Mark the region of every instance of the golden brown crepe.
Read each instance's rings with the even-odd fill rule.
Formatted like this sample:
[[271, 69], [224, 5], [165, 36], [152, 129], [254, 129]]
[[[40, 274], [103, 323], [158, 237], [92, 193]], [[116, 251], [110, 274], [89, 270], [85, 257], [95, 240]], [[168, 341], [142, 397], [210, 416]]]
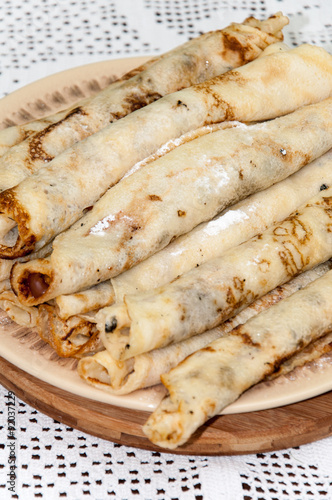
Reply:
[[152, 255], [147, 259], [112, 279], [116, 302], [122, 302], [124, 296], [164, 285], [181, 275], [211, 259], [220, 256], [227, 250], [246, 241], [275, 223], [284, 219], [299, 206], [325, 188], [332, 185], [332, 149], [330, 151], [291, 176], [258, 193], [252, 195], [226, 210], [210, 221], [201, 224], [188, 233], [176, 239], [162, 250]]
[[263, 379], [277, 368], [283, 360], [288, 358], [311, 342], [331, 331], [332, 325], [332, 270], [322, 277], [249, 320], [236, 328], [228, 336], [218, 339], [190, 356], [167, 374], [162, 376], [162, 382], [168, 390], [169, 394], [150, 417], [144, 426], [143, 431], [153, 443], [166, 448], [173, 449], [185, 443], [198, 427], [238, 398], [246, 390]]
[[[79, 320], [75, 325], [68, 340], [68, 325], [66, 321], [70, 317], [98, 309], [112, 304], [116, 295], [118, 301], [122, 301], [125, 294], [146, 290], [162, 285], [211, 258], [222, 255], [226, 250], [239, 244], [265, 229], [277, 220], [281, 220], [287, 216], [299, 205], [332, 183], [332, 171], [331, 167], [332, 153], [331, 151], [292, 176], [277, 184], [240, 202], [210, 222], [202, 224], [182, 238], [176, 240], [164, 249], [113, 280], [114, 290], [109, 280], [84, 291], [69, 295], [60, 295], [54, 299], [54, 307], [48, 306], [44, 311], [43, 328], [52, 329], [46, 338], [57, 338], [57, 342], [53, 341], [59, 355], [76, 355], [77, 347], [83, 348], [83, 341]], [[11, 312], [7, 295], [6, 310], [15, 321], [20, 322], [17, 316], [17, 299], [14, 303], [15, 317]], [[91, 334], [88, 334], [87, 322], [85, 322], [85, 338], [88, 343], [95, 330], [91, 324]], [[85, 316], [83, 319], [94, 323], [93, 318]], [[79, 344], [75, 339], [77, 335], [81, 336]], [[48, 315], [52, 317], [52, 321], [46, 320]], [[6, 283], [8, 289], [11, 284]], [[89, 343], [85, 352], [89, 350]]]
[[80, 317], [76, 315], [70, 317], [66, 320], [62, 320], [57, 313], [56, 309], [52, 306], [48, 304], [41, 304], [38, 308], [38, 313], [36, 319], [36, 328], [41, 338], [51, 346], [57, 353], [61, 357], [79, 357], [83, 356], [87, 353], [96, 352], [103, 348], [99, 336], [95, 321]]
[[23, 326], [29, 328], [33, 328], [36, 326], [38, 313], [38, 307], [33, 307], [25, 306], [20, 303], [14, 293], [10, 289], [1, 291], [0, 296], [0, 309], [4, 310], [13, 321], [15, 321], [18, 325]]
[[[102, 389], [113, 394], [121, 395], [160, 383], [160, 376], [176, 366], [189, 355], [213, 341], [229, 334], [231, 330], [240, 324], [245, 323], [248, 319], [295, 292], [314, 280], [323, 275], [332, 268], [332, 262], [330, 261], [298, 276], [289, 282], [275, 289], [246, 308], [234, 317], [216, 328], [178, 343], [121, 361], [115, 360], [107, 350], [100, 351], [92, 356], [88, 356], [81, 359], [77, 367], [79, 375], [88, 383], [97, 388]], [[302, 354], [301, 358], [293, 359], [286, 366], [282, 365], [281, 372], [283, 373], [314, 359], [329, 351], [329, 344], [321, 342], [315, 352], [313, 348]]]
[[[91, 207], [109, 186], [113, 185], [133, 165], [153, 152], [170, 139], [209, 123], [232, 119], [251, 121], [269, 119], [292, 111], [303, 105], [322, 100], [330, 95], [332, 84], [332, 56], [318, 47], [304, 45], [293, 50], [275, 53], [256, 60], [216, 78], [169, 95], [121, 119], [73, 146], [55, 158], [45, 167], [24, 180], [19, 185], [0, 194], [0, 212], [16, 221], [17, 240], [13, 246], [0, 245], [0, 256], [12, 258], [26, 254], [43, 245], [82, 216], [84, 209]], [[33, 194], [34, 204], [30, 203]], [[158, 127], [162, 120], [163, 126]]]
[[[186, 233], [203, 221], [209, 220], [226, 207], [256, 191], [261, 190], [285, 178], [332, 147], [332, 97], [317, 104], [304, 107], [284, 117], [251, 126], [243, 125], [205, 135], [181, 146], [122, 180], [104, 195], [89, 213], [75, 225], [54, 240], [52, 253], [49, 259], [34, 260], [27, 264], [16, 264], [12, 280], [13, 288], [25, 305], [35, 305], [62, 294], [73, 293], [115, 276], [143, 260], [164, 247], [179, 235]], [[41, 294], [33, 288], [35, 281], [41, 286]]]
[[[113, 83], [95, 96], [85, 99], [68, 109], [51, 116], [22, 125], [12, 127], [0, 132], [0, 156], [17, 143], [23, 142], [19, 148], [14, 148], [9, 155], [0, 162], [1, 167], [5, 168], [8, 163], [15, 164], [17, 180], [13, 185], [10, 177], [7, 183], [7, 188], [16, 184], [19, 178], [31, 174], [31, 170], [38, 169], [66, 148], [106, 126], [112, 121], [116, 120], [166, 94], [205, 80], [246, 63], [258, 57], [264, 48], [273, 43], [283, 39], [282, 29], [288, 22], [288, 18], [279, 13], [262, 22], [250, 17], [241, 24], [234, 23], [223, 29], [206, 33], [162, 55], [151, 60], [121, 77], [121, 81]], [[4, 189], [4, 177], [0, 167], [0, 190]], [[22, 172], [17, 171], [20, 163]]]
[[[64, 300], [64, 308], [60, 311], [64, 314], [68, 314], [71, 308], [72, 314], [64, 319], [59, 314], [59, 310], [55, 305], [49, 304], [42, 304], [37, 307], [33, 307], [25, 306], [19, 302], [15, 294], [9, 289], [4, 287], [0, 292], [0, 309], [6, 312], [11, 319], [21, 326], [34, 329], [44, 341], [48, 343], [56, 352], [60, 357], [81, 357], [89, 353], [94, 353], [103, 349], [96, 326], [96, 322], [93, 315], [90, 320], [88, 313], [85, 317], [79, 316], [74, 312], [84, 312], [91, 299], [95, 299], [95, 295], [92, 290], [85, 294], [77, 294], [77, 296], [70, 296], [68, 301]], [[95, 307], [98, 301], [92, 300]], [[5, 281], [0, 284], [6, 285]], [[105, 296], [105, 289], [102, 295]]]
[[125, 296], [123, 303], [104, 308], [97, 315], [98, 326], [103, 344], [114, 358], [123, 360], [185, 339], [214, 327], [233, 316], [256, 299], [305, 270], [311, 269], [332, 256], [331, 210], [332, 206], [332, 186], [300, 207], [283, 221], [269, 228], [259, 235], [227, 252], [219, 258], [213, 259], [190, 271], [169, 284], [151, 291]]

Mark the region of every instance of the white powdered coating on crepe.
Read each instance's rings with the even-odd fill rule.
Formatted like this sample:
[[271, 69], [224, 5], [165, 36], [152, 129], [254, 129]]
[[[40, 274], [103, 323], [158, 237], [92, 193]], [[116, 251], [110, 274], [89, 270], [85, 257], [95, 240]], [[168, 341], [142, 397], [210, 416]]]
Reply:
[[78, 363], [78, 372], [85, 381], [96, 387], [117, 395], [127, 394], [135, 390], [151, 386], [160, 383], [160, 376], [174, 367], [186, 357], [216, 339], [226, 335], [239, 324], [243, 324], [250, 318], [300, 289], [332, 268], [332, 262], [329, 261], [312, 270], [305, 272], [284, 285], [272, 291], [246, 308], [234, 317], [214, 329], [164, 348], [154, 350], [148, 353], [142, 354], [124, 361], [118, 361], [111, 357], [110, 353], [106, 350], [85, 358]]
[[143, 428], [144, 432], [153, 443], [166, 448], [173, 449], [185, 443], [199, 426], [238, 398], [243, 392], [269, 375], [280, 362], [329, 331], [332, 326], [332, 270], [299, 291], [239, 326], [228, 336], [217, 340], [189, 357], [169, 373], [162, 376], [162, 381], [170, 393], [150, 417]]
[[274, 223], [285, 218], [300, 205], [323, 189], [332, 185], [332, 150], [291, 176], [261, 192], [252, 195], [224, 212], [211, 221], [201, 224], [188, 233], [178, 238], [162, 250], [123, 273], [112, 279], [116, 301], [122, 303], [124, 295], [135, 293], [164, 285], [193, 268], [213, 258], [221, 256], [225, 251], [245, 241], [263, 231]]
[[[302, 108], [286, 116], [266, 123], [249, 126], [242, 126], [214, 132], [183, 145], [121, 181], [103, 196], [90, 212], [68, 231], [57, 237], [53, 243], [53, 254], [48, 262], [35, 260], [28, 265], [16, 265], [13, 275], [12, 285], [21, 300], [32, 306], [61, 294], [73, 293], [115, 276], [166, 246], [174, 238], [189, 231], [204, 220], [209, 220], [227, 206], [286, 177], [331, 147], [332, 139], [332, 98], [320, 103]], [[27, 273], [40, 273], [46, 277], [47, 289], [43, 295], [38, 297], [32, 295], [24, 282]]]
[[[45, 167], [26, 179], [17, 186], [0, 194], [0, 210], [8, 216], [14, 218], [18, 224], [19, 236], [14, 247], [0, 246], [2, 256], [18, 256], [44, 244], [69, 226], [82, 215], [84, 209], [93, 205], [104, 192], [106, 187], [118, 181], [131, 166], [153, 152], [170, 139], [206, 124], [232, 119], [246, 121], [265, 120], [288, 113], [306, 104], [320, 101], [331, 94], [332, 82], [332, 57], [322, 49], [307, 44], [289, 51], [280, 52], [258, 59], [216, 78], [169, 95], [125, 117], [75, 145], [57, 157]], [[82, 190], [83, 185], [89, 185], [89, 190]], [[12, 213], [15, 205], [17, 214]], [[158, 127], [162, 119], [163, 127]], [[94, 182], [89, 182], [92, 177]]]
[[282, 220], [287, 216], [298, 206], [321, 190], [332, 184], [332, 152], [329, 152], [295, 174], [275, 185], [242, 201], [213, 220], [202, 224], [184, 236], [179, 238], [165, 248], [129, 270], [121, 274], [112, 280], [114, 291], [109, 281], [96, 285], [90, 289], [71, 295], [61, 295], [54, 299], [57, 305], [57, 312], [63, 320], [75, 314], [79, 314], [112, 304], [115, 293], [117, 302], [122, 301], [125, 294], [146, 290], [168, 283], [178, 276], [210, 259], [221, 255], [226, 250], [239, 244], [265, 229], [278, 220]]
[[[22, 125], [11, 127], [4, 131], [0, 131], [0, 156], [17, 143], [24, 141], [23, 148], [15, 148], [14, 156], [10, 155], [0, 165], [6, 166], [7, 161], [18, 163], [23, 160], [38, 136], [38, 149], [41, 157], [36, 153], [30, 160], [30, 168], [38, 168], [51, 158], [76, 142], [108, 125], [112, 121], [166, 94], [205, 80], [246, 63], [261, 55], [266, 46], [284, 38], [280, 30], [288, 23], [288, 18], [279, 13], [263, 22], [250, 18], [239, 24], [234, 23], [224, 29], [206, 33], [162, 55], [151, 60], [121, 77], [122, 81], [114, 83], [94, 96], [79, 102], [70, 108], [51, 116]], [[4, 189], [2, 176], [0, 171], [0, 189]], [[23, 164], [23, 174], [29, 174]], [[23, 140], [32, 136], [32, 140]]]
[[332, 188], [328, 188], [299, 208], [283, 221], [268, 229], [261, 234], [227, 252], [219, 258], [213, 259], [175, 280], [169, 284], [151, 291], [125, 296], [123, 304], [117, 304], [101, 310], [97, 316], [102, 342], [115, 359], [124, 359], [180, 341], [214, 327], [234, 315], [259, 297], [300, 273], [314, 267], [332, 256], [331, 208], [332, 204]]

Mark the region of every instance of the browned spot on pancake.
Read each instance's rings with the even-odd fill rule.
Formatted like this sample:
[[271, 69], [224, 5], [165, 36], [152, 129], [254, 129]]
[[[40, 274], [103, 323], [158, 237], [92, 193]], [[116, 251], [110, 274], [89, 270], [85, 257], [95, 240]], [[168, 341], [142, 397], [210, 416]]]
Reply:
[[234, 277], [233, 279], [234, 287], [235, 289], [240, 291], [243, 292], [244, 290], [244, 286], [245, 280], [238, 277]]
[[[210, 113], [206, 123], [211, 123], [216, 119], [213, 117], [216, 108], [218, 111], [217, 116], [218, 120], [229, 120], [231, 121], [237, 119], [236, 113], [232, 107], [228, 102], [221, 98], [220, 94], [215, 90], [215, 86], [225, 83], [233, 82], [241, 86], [245, 83], [245, 80], [239, 72], [233, 70], [216, 77], [211, 80], [196, 85], [192, 87], [197, 92], [206, 97], [209, 102]], [[220, 115], [223, 110], [224, 116]]]
[[111, 123], [122, 118], [130, 113], [135, 111], [161, 98], [163, 96], [156, 92], [152, 92], [142, 86], [141, 88], [136, 87], [127, 97], [122, 100], [122, 107], [120, 112], [115, 112], [110, 114], [110, 123]]
[[248, 47], [240, 42], [237, 37], [227, 32], [222, 32], [224, 49], [222, 52], [222, 57], [228, 61], [230, 53], [236, 53], [238, 57], [238, 63], [242, 64], [248, 60], [248, 54], [250, 54]]
[[16, 198], [15, 193], [15, 187], [4, 191], [0, 195], [0, 212], [17, 222], [19, 232], [17, 240], [13, 247], [7, 247], [3, 245], [0, 245], [0, 253], [2, 257], [9, 258], [21, 257], [26, 255], [34, 249], [36, 238], [34, 234], [31, 234], [29, 226], [30, 222], [30, 216], [29, 214]]
[[[294, 163], [298, 164], [298, 168], [300, 168], [311, 162], [313, 158], [310, 153], [306, 153], [302, 151], [296, 150], [292, 150], [289, 146], [285, 147], [281, 144], [276, 143], [271, 147], [269, 148], [270, 154], [274, 155], [278, 160], [282, 160], [290, 165]], [[260, 140], [256, 142], [260, 145]], [[262, 147], [264, 147], [264, 143], [262, 141]]]
[[244, 344], [255, 347], [260, 347], [260, 343], [253, 341], [251, 337], [246, 333], [245, 332], [240, 334], [243, 342]]
[[49, 125], [39, 132], [34, 134], [29, 141], [29, 156], [31, 161], [33, 162], [37, 160], [40, 160], [46, 163], [52, 161], [54, 157], [45, 152], [43, 148], [43, 142], [44, 138], [63, 123], [68, 120], [72, 117], [78, 115], [87, 115], [81, 107], [77, 107], [72, 110], [62, 119], [55, 123]]
[[151, 194], [153, 195], [149, 195], [148, 198], [152, 201], [162, 201], [162, 199], [157, 195]]
[[[233, 70], [218, 76], [206, 83], [207, 87], [208, 85], [212, 85], [215, 83], [219, 84], [222, 83], [234, 82], [238, 84], [240, 86], [242, 86], [246, 84], [246, 80], [240, 72], [235, 70]], [[204, 85], [204, 81], [203, 83], [200, 85]]]
[[236, 299], [233, 291], [231, 287], [228, 287], [226, 293], [226, 300], [227, 304], [232, 305], [236, 303]]
[[296, 351], [290, 353], [286, 356], [282, 356], [276, 357], [276, 358], [273, 362], [269, 363], [269, 367], [267, 368], [266, 375], [277, 373], [280, 369], [281, 365], [290, 359]]
[[327, 205], [328, 210], [330, 206], [331, 208], [332, 206], [332, 196], [328, 196], [330, 197], [323, 197], [323, 201], [325, 205]]
[[289, 276], [294, 276], [297, 271], [297, 266], [293, 256], [289, 249], [285, 248], [284, 250], [279, 251], [279, 256], [282, 263]]
[[232, 335], [236, 335], [240, 337], [241, 337], [243, 344], [254, 347], [259, 347], [262, 345], [259, 343], [254, 341], [248, 332], [245, 331], [245, 327], [243, 325], [239, 325], [232, 330]]
[[187, 310], [185, 306], [181, 305], [179, 305], [179, 309], [180, 309], [182, 313], [180, 317], [181, 322], [182, 321], [186, 321], [185, 320], [187, 316]]
[[149, 67], [160, 59], [161, 58], [157, 56], [155, 57], [150, 59], [141, 65], [132, 69], [121, 77], [121, 80], [125, 81], [137, 75], [143, 71], [144, 71]]
[[186, 212], [181, 210], [178, 210], [177, 213], [179, 217], [183, 217], [186, 216]]
[[260, 271], [264, 273], [269, 271], [270, 266], [271, 262], [266, 259], [261, 259], [258, 264]]
[[213, 353], [216, 352], [216, 348], [215, 350], [211, 345], [208, 345], [204, 347], [199, 350], [203, 352], [206, 351], [204, 352], [209, 352]]
[[[289, 232], [288, 228], [281, 225], [280, 226], [276, 226], [273, 230], [273, 235], [278, 238], [281, 237], [285, 237], [289, 236]], [[289, 221], [289, 218], [288, 219]]]
[[296, 214], [293, 218], [292, 221], [293, 222], [292, 227], [292, 234], [301, 244], [305, 244], [312, 236], [312, 232], [311, 228], [307, 227]]

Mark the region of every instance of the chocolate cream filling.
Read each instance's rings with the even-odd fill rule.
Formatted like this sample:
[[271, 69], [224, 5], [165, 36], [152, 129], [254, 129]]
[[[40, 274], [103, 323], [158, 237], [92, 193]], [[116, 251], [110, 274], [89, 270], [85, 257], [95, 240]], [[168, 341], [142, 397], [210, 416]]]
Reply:
[[32, 273], [28, 275], [26, 284], [30, 292], [29, 295], [31, 295], [36, 299], [41, 297], [46, 292], [49, 287], [49, 285], [46, 280], [46, 275], [44, 275], [40, 273]]

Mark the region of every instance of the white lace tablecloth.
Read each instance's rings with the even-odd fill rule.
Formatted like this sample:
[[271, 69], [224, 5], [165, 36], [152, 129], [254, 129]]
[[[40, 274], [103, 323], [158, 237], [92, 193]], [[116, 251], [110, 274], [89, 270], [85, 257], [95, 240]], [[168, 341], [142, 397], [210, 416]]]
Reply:
[[[57, 422], [42, 414], [16, 398], [15, 405], [15, 437], [16, 463], [15, 494], [10, 491], [10, 442], [8, 438], [7, 411], [8, 391], [0, 387], [0, 498], [80, 500], [86, 498], [97, 500], [112, 498], [116, 500], [136, 498], [144, 499], [219, 500], [264, 500], [321, 499], [332, 500], [332, 437], [312, 444], [271, 453], [224, 457], [192, 457], [150, 452], [114, 444], [82, 433]], [[292, 46], [305, 42], [320, 45], [332, 53], [332, 3], [326, 0], [61, 0], [1, 0], [0, 5], [0, 97], [40, 78], [68, 68], [107, 59], [161, 53], [202, 32], [224, 26], [233, 21], [242, 21], [248, 14], [263, 18], [280, 10], [290, 17], [290, 24], [285, 30], [285, 41]]]

